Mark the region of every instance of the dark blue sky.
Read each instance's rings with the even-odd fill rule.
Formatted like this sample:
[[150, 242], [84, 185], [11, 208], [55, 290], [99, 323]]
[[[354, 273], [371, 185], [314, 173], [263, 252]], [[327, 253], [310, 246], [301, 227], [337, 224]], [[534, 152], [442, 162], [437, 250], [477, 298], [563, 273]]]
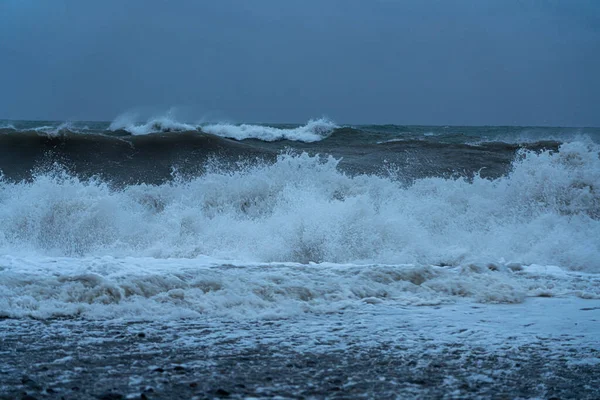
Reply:
[[0, 0], [0, 118], [111, 120], [122, 112], [160, 113], [174, 107], [181, 118], [193, 121], [202, 119], [254, 122], [302, 122], [312, 117], [327, 116], [340, 123], [540, 125], [600, 126], [600, 0], [491, 0], [487, 1], [403, 0], [312, 0], [292, 1], [270, 0], [216, 0], [212, 1], [120, 0], [87, 1], [75, 0]]

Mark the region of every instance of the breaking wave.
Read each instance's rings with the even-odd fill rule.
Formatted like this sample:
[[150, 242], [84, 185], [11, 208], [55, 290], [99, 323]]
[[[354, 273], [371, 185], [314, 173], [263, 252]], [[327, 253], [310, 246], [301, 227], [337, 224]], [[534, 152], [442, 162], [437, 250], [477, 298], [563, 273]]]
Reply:
[[323, 119], [311, 120], [305, 125], [293, 128], [279, 128], [266, 126], [245, 124], [238, 125], [226, 124], [218, 124], [206, 125], [202, 127], [202, 131], [224, 137], [240, 140], [249, 139], [257, 139], [270, 142], [281, 140], [286, 140], [306, 142], [314, 142], [322, 140], [328, 137], [338, 126], [330, 120]]
[[309, 262], [459, 265], [471, 262], [512, 262], [553, 265], [581, 271], [600, 272], [600, 173], [599, 145], [589, 142], [574, 142], [561, 145], [559, 151], [520, 151], [508, 175], [492, 180], [479, 177], [450, 179], [438, 177], [419, 179], [408, 185], [402, 183], [391, 173], [387, 176], [365, 175], [348, 176], [338, 169], [338, 160], [305, 154], [281, 154], [274, 163], [255, 163], [232, 170], [213, 161], [201, 176], [157, 185], [132, 185], [117, 189], [98, 179], [82, 180], [59, 169], [50, 173], [39, 173], [30, 181], [0, 183], [0, 251], [9, 254], [33, 254], [55, 256], [133, 256], [161, 258], [206, 256], [251, 262]]
[[156, 133], [200, 131], [219, 136], [236, 140], [255, 139], [270, 142], [284, 140], [307, 142], [315, 142], [326, 138], [338, 127], [335, 123], [323, 118], [309, 121], [306, 125], [294, 127], [275, 127], [263, 125], [221, 123], [197, 125], [179, 122], [169, 115], [152, 118], [142, 124], [134, 121], [135, 117], [130, 115], [122, 115], [111, 123], [108, 129], [114, 132], [126, 132], [133, 135], [145, 135]]
[[16, 128], [13, 124], [9, 123], [0, 123], [0, 131], [4, 130], [9, 131], [15, 131], [16, 129]]
[[108, 129], [111, 131], [124, 131], [134, 135], [147, 135], [153, 133], [162, 133], [175, 132], [192, 131], [197, 130], [197, 126], [179, 122], [174, 119], [169, 115], [152, 118], [145, 122], [139, 123], [135, 121], [135, 115], [124, 114], [116, 118], [110, 125]]
[[39, 135], [50, 137], [58, 137], [60, 136], [75, 133], [86, 133], [89, 129], [86, 125], [82, 126], [66, 120], [65, 122], [57, 123], [50, 125], [43, 124], [39, 126], [33, 126], [25, 128], [18, 128], [12, 124], [6, 124], [0, 125], [0, 133], [8, 133], [12, 134], [19, 133], [19, 134], [36, 133]]

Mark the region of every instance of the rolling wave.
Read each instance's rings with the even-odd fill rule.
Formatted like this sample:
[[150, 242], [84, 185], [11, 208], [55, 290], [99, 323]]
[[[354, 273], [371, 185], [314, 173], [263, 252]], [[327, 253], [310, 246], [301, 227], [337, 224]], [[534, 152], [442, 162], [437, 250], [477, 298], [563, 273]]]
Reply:
[[110, 124], [108, 130], [114, 132], [125, 132], [135, 135], [147, 135], [157, 133], [200, 131], [223, 137], [237, 140], [254, 139], [270, 142], [284, 140], [307, 142], [314, 142], [322, 140], [329, 136], [338, 126], [334, 123], [326, 119], [310, 120], [306, 125], [294, 127], [282, 128], [263, 125], [218, 123], [214, 124], [200, 124], [196, 125], [179, 122], [168, 115], [162, 117], [152, 118], [143, 123], [131, 122], [131, 118], [126, 116], [118, 118]]
[[168, 116], [152, 118], [143, 123], [138, 123], [130, 119], [132, 118], [126, 115], [117, 118], [112, 122], [108, 128], [109, 131], [120, 131], [129, 133], [133, 135], [146, 135], [154, 133], [164, 133], [175, 132], [194, 131], [199, 128], [195, 125], [179, 122]]
[[251, 139], [256, 139], [269, 142], [284, 140], [306, 142], [316, 142], [327, 138], [338, 126], [330, 120], [324, 119], [318, 119], [316, 120], [311, 120], [305, 125], [293, 128], [279, 128], [266, 126], [245, 124], [238, 125], [226, 124], [215, 124], [202, 126], [202, 131], [224, 137], [231, 138], [238, 140]]

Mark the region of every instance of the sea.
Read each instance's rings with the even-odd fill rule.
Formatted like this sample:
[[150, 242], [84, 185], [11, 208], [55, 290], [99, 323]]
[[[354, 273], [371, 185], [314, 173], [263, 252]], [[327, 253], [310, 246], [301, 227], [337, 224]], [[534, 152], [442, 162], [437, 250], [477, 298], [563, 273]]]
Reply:
[[140, 122], [121, 117], [112, 122], [0, 121], [0, 359], [0, 393], [81, 398], [115, 394], [128, 398], [192, 398], [187, 396], [254, 398], [489, 398], [543, 398], [558, 397], [599, 398], [600, 379], [600, 128], [473, 126], [344, 125], [322, 117], [300, 124], [187, 123], [165, 116]]

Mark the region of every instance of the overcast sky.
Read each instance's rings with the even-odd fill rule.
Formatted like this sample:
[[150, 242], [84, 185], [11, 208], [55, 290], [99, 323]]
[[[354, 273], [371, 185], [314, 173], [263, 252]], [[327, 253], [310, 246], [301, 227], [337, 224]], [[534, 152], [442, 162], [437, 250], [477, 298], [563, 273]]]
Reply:
[[173, 107], [180, 118], [190, 121], [225, 120], [232, 122], [300, 122], [324, 115], [340, 123], [453, 124], [600, 126], [600, 0], [437, 0], [196, 0], [0, 0], [0, 119], [111, 120], [123, 112], [161, 113]]

